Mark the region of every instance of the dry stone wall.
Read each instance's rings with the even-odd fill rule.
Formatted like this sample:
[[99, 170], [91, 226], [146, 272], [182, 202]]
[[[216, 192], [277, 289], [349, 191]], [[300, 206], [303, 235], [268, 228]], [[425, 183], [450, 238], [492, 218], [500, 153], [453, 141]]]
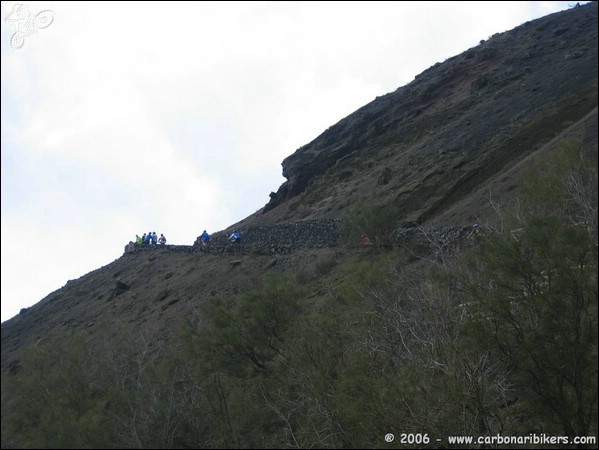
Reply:
[[[192, 245], [140, 245], [130, 242], [125, 248], [125, 253], [135, 253], [148, 251], [163, 250], [193, 253], [224, 254], [289, 254], [301, 248], [318, 248], [333, 247], [342, 244], [352, 244], [348, 242], [342, 242], [341, 235], [342, 221], [333, 219], [301, 221], [270, 225], [249, 226], [239, 229], [241, 236], [241, 243], [230, 243], [228, 238], [233, 229], [215, 233], [211, 236], [211, 241], [209, 245], [202, 245], [198, 237]], [[398, 246], [409, 244], [425, 247], [431, 250], [438, 250], [468, 239], [476, 238], [488, 232], [478, 225], [452, 226], [445, 227], [431, 226], [424, 228], [411, 223], [402, 225], [395, 233], [394, 244]]]
[[198, 238], [192, 246], [170, 245], [140, 245], [130, 242], [125, 249], [125, 253], [147, 251], [162, 248], [174, 251], [217, 254], [250, 253], [259, 254], [289, 254], [300, 248], [319, 248], [338, 246], [340, 233], [341, 221], [332, 219], [301, 221], [271, 225], [250, 226], [239, 229], [241, 236], [241, 243], [230, 243], [228, 237], [233, 230], [215, 233], [211, 237], [210, 245], [202, 246]]

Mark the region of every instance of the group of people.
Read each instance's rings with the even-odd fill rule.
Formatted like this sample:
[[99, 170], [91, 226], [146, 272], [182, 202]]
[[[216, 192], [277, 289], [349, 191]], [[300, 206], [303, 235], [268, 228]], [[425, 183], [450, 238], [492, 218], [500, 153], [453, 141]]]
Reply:
[[[155, 232], [151, 231], [152, 232], [144, 233], [142, 236], [136, 235], [136, 244], [143, 245], [154, 245], [158, 244], [162, 245], [166, 244], [167, 241], [163, 233], [161, 233], [159, 238]], [[211, 237], [205, 229], [202, 234], [198, 238], [198, 239], [202, 246], [207, 246], [210, 242]], [[229, 237], [228, 240], [233, 243], [239, 243], [241, 240], [241, 234], [238, 230], [234, 230]]]
[[164, 235], [161, 233], [159, 238], [155, 232], [149, 232], [142, 235], [143, 236], [136, 235], [136, 243], [142, 245], [154, 245], [158, 244], [162, 245], [166, 244], [167, 241]]

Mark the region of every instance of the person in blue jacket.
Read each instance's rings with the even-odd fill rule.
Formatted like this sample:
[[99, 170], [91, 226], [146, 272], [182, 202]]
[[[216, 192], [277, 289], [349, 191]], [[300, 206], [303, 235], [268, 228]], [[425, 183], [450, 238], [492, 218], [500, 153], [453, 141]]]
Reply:
[[239, 243], [241, 239], [241, 236], [239, 231], [235, 230], [236, 231], [233, 231], [229, 238], [229, 241], [236, 243]]
[[210, 241], [210, 236], [207, 232], [205, 229], [200, 237], [200, 240], [203, 246], [204, 245], [208, 245]]

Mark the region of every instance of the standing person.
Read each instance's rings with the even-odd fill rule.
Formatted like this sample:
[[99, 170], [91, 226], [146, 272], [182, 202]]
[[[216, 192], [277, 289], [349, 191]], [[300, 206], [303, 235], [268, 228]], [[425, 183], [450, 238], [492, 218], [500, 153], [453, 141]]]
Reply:
[[200, 237], [200, 240], [203, 246], [205, 246], [209, 244], [210, 240], [210, 236], [207, 232], [205, 229]]
[[166, 240], [165, 236], [161, 233], [160, 238], [159, 236], [158, 242], [159, 244], [164, 245], [166, 244]]
[[152, 232], [152, 237], [151, 235], [152, 243], [152, 244], [156, 245], [157, 243], [158, 238], [156, 232], [154, 232], [156, 231]]
[[145, 239], [144, 241], [146, 245], [150, 245], [151, 243], [151, 232], [147, 232], [149, 233], [145, 234]]

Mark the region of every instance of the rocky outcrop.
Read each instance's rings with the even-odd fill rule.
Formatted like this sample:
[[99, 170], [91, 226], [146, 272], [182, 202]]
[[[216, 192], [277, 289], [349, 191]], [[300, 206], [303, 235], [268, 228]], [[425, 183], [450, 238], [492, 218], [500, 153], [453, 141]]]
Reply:
[[[405, 221], [417, 215], [427, 219], [462, 198], [494, 174], [513, 164], [589, 113], [597, 104], [597, 2], [591, 3], [526, 23], [508, 32], [495, 35], [461, 54], [436, 64], [396, 91], [377, 98], [332, 126], [311, 142], [301, 147], [282, 162], [282, 174], [286, 179], [261, 212], [268, 213], [277, 207], [300, 201], [303, 193], [309, 210], [315, 211], [319, 205], [337, 205], [351, 192], [355, 198], [369, 197], [377, 183], [396, 193], [396, 202], [403, 212]], [[287, 220], [306, 216], [303, 208], [284, 213]], [[381, 175], [380, 159], [394, 173], [393, 180]], [[339, 189], [342, 183], [352, 184], [346, 189]], [[429, 173], [422, 170], [427, 167], [432, 167]]]

